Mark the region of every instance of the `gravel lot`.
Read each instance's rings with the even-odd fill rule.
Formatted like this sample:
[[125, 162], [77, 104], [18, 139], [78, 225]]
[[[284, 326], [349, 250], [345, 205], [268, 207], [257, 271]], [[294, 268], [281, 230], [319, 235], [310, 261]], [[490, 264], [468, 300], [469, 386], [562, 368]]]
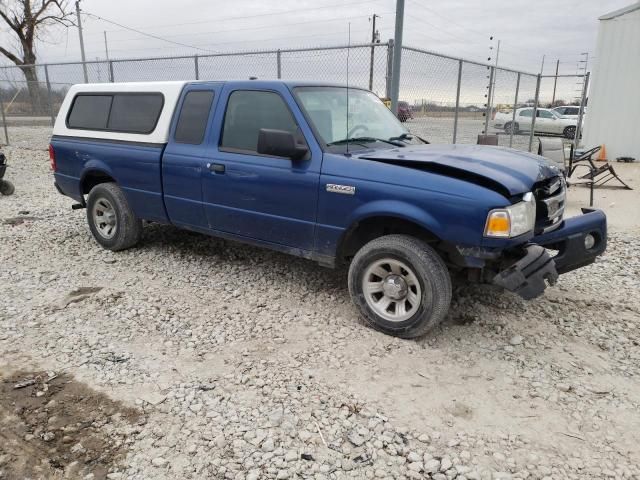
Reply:
[[[0, 478], [85, 478], [138, 479], [227, 478], [231, 479], [286, 478], [581, 479], [640, 478], [640, 251], [637, 225], [612, 230], [609, 251], [594, 265], [566, 275], [541, 298], [529, 303], [488, 287], [457, 286], [448, 320], [431, 334], [414, 342], [395, 339], [367, 329], [359, 320], [346, 290], [346, 272], [326, 270], [308, 261], [157, 225], [147, 225], [140, 247], [116, 254], [104, 251], [91, 238], [83, 212], [70, 210], [71, 200], [55, 193], [45, 151], [48, 131], [23, 129], [13, 133], [13, 146], [5, 150], [11, 165], [7, 175], [16, 184], [16, 195], [0, 198], [0, 447]], [[20, 380], [34, 381], [20, 389]]]

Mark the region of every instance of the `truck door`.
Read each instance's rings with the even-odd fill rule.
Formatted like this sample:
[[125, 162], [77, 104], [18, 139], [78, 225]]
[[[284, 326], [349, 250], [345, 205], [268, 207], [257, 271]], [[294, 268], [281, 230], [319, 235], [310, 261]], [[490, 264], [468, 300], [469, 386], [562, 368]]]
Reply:
[[173, 224], [194, 229], [209, 229], [202, 203], [201, 179], [203, 166], [207, 161], [209, 152], [208, 139], [210, 132], [211, 117], [213, 116], [214, 106], [220, 91], [220, 84], [202, 84], [186, 85], [179, 100], [170, 131], [170, 137], [163, 156], [162, 167], [164, 199], [168, 217]]
[[[270, 88], [260, 89], [255, 81], [242, 84], [227, 85], [223, 89], [214, 122], [218, 127], [218, 138], [212, 151], [213, 156], [203, 171], [202, 187], [205, 212], [210, 228], [250, 239], [311, 251], [314, 243], [318, 190], [322, 153], [287, 87], [281, 84], [269, 84]], [[257, 153], [258, 132], [263, 128], [290, 131], [309, 147], [309, 154], [301, 160], [262, 155]]]

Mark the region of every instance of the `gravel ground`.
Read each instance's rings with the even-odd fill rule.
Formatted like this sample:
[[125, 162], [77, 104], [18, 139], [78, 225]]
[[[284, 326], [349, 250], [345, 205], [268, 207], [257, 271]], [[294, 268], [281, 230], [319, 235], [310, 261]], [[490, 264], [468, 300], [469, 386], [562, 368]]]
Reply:
[[[398, 340], [368, 329], [359, 321], [346, 289], [346, 272], [326, 270], [308, 261], [157, 225], [147, 225], [140, 247], [116, 254], [101, 250], [91, 237], [82, 211], [71, 211], [72, 201], [54, 192], [46, 151], [46, 135], [35, 138], [25, 129], [6, 152], [12, 166], [6, 175], [16, 184], [16, 195], [0, 199], [0, 374], [7, 384], [43, 371], [34, 385], [0, 398], [0, 478], [93, 478], [130, 479], [225, 478], [233, 479], [286, 478], [581, 479], [640, 478], [640, 250], [635, 232], [613, 231], [608, 251], [596, 264], [566, 275], [541, 298], [529, 303], [489, 287], [457, 286], [449, 317], [432, 334], [415, 341]], [[92, 408], [67, 410], [63, 427], [50, 418], [57, 398], [93, 398]], [[67, 448], [64, 441], [82, 428], [91, 429], [86, 438], [97, 438], [118, 455], [100, 455], [80, 441]], [[49, 402], [31, 406], [29, 418], [16, 399], [19, 392], [34, 398], [42, 396]], [[71, 393], [56, 398], [55, 377], [62, 375]], [[35, 415], [41, 421], [34, 431], [27, 420]], [[47, 445], [58, 440], [56, 458]]]

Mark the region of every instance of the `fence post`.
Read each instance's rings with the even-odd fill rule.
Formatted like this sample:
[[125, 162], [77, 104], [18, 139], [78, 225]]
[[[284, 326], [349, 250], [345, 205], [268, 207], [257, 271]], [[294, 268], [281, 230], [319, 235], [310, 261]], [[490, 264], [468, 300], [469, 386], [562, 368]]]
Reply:
[[520, 82], [521, 78], [521, 73], [518, 73], [517, 76], [515, 95], [513, 107], [511, 127], [509, 142], [509, 148], [511, 148], [513, 144], [513, 137], [515, 129], [515, 119], [518, 99]]
[[[580, 136], [582, 132], [582, 122], [584, 114], [584, 110], [588, 88], [590, 77], [590, 72], [586, 72], [583, 86], [582, 95], [576, 129], [573, 141], [573, 148], [574, 156], [576, 150], [579, 145], [580, 141]], [[591, 201], [591, 207], [593, 202]], [[592, 187], [593, 189], [593, 182]]]
[[48, 65], [46, 63], [44, 66], [46, 85], [47, 85], [48, 99], [51, 122], [52, 127], [53, 126], [55, 122], [55, 118], [54, 113], [52, 102], [52, 96], [50, 80], [48, 69]]
[[114, 74], [113, 65], [113, 61], [110, 60], [108, 63], [109, 71], [109, 81], [112, 83], [114, 83]]
[[3, 127], [5, 135], [6, 145], [9, 145], [9, 140], [7, 124], [5, 114], [4, 102], [2, 101], [1, 92], [0, 93], [0, 107], [2, 119]]
[[276, 54], [277, 68], [277, 78], [280, 79], [282, 78], [281, 65], [281, 51], [282, 50], [278, 49]]
[[390, 100], [391, 94], [391, 85], [393, 73], [393, 60], [394, 40], [389, 38], [387, 49], [387, 70], [386, 74], [385, 97]]
[[533, 144], [533, 140], [535, 128], [535, 125], [539, 100], [539, 96], [541, 80], [541, 75], [538, 73], [537, 78], [535, 97], [533, 110], [532, 115], [532, 119], [530, 131], [529, 140], [528, 151], [531, 152]]
[[493, 90], [493, 80], [495, 73], [495, 67], [490, 67], [490, 73], [488, 89], [487, 98], [484, 129], [483, 133], [488, 136], [488, 131], [489, 119], [491, 111], [491, 107]]
[[195, 55], [194, 56], [194, 60], [195, 76], [195, 80], [199, 80], [199, 58], [197, 54]]
[[459, 60], [457, 85], [456, 98], [454, 118], [453, 139], [452, 143], [455, 144], [457, 139], [457, 134], [459, 111], [459, 107], [461, 88], [461, 80], [463, 64], [463, 60]]

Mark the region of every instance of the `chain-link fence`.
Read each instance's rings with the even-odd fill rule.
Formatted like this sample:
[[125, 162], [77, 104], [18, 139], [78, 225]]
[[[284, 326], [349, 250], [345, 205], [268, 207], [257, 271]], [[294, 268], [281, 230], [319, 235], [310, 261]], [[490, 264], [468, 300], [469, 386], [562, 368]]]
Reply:
[[[13, 130], [53, 125], [59, 108], [70, 86], [77, 83], [173, 80], [217, 80], [259, 78], [273, 78], [320, 81], [368, 88], [382, 98], [389, 97], [392, 73], [393, 40], [386, 43], [328, 47], [157, 58], [145, 58], [14, 67], [0, 67], [0, 108], [2, 115], [4, 143], [8, 143]], [[572, 131], [560, 126], [571, 126], [568, 119], [549, 119], [553, 114], [542, 109], [567, 104], [580, 105], [586, 92], [586, 76], [542, 76], [470, 61], [410, 47], [404, 47], [400, 78], [399, 117], [413, 133], [434, 143], [476, 143], [480, 134], [496, 135], [499, 145], [528, 150], [537, 148], [534, 135], [559, 135], [570, 139], [579, 121], [574, 119]]]

